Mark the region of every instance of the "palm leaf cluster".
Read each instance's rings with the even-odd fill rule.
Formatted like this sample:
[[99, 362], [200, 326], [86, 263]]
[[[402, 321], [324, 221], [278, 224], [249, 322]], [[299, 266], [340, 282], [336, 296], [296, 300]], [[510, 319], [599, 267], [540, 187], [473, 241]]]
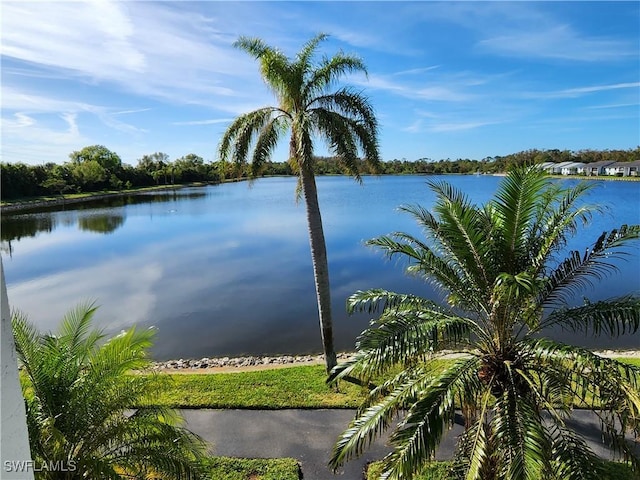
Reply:
[[361, 59], [340, 52], [331, 57], [323, 56], [319, 62], [314, 62], [314, 57], [320, 43], [328, 37], [322, 33], [308, 41], [293, 59], [288, 58], [283, 52], [264, 43], [261, 39], [242, 37], [233, 45], [244, 50], [259, 61], [262, 78], [276, 98], [278, 105], [265, 107], [239, 116], [227, 129], [220, 143], [219, 152], [222, 160], [229, 160], [238, 165], [244, 165], [253, 146], [253, 154], [250, 162], [253, 175], [258, 175], [264, 165], [271, 157], [279, 141], [286, 132], [291, 132], [289, 161], [294, 171], [300, 175], [301, 170], [313, 168], [314, 137], [324, 139], [331, 151], [337, 155], [344, 169], [356, 178], [361, 178], [358, 167], [359, 151], [363, 152], [366, 160], [374, 168], [380, 161], [377, 142], [377, 121], [368, 99], [360, 92], [346, 86], [331, 92], [337, 80], [349, 72], [366, 72], [366, 68]]
[[[640, 369], [593, 353], [589, 350], [544, 338], [548, 327], [559, 327], [588, 334], [617, 336], [636, 333], [640, 326], [640, 297], [632, 295], [570, 307], [573, 297], [616, 271], [614, 259], [629, 253], [623, 247], [640, 236], [640, 226], [624, 226], [602, 234], [586, 252], [566, 251], [568, 242], [600, 209], [584, 202], [587, 185], [568, 186], [548, 179], [539, 169], [523, 167], [509, 172], [492, 200], [481, 206], [473, 205], [466, 195], [443, 181], [429, 184], [437, 199], [431, 211], [418, 206], [401, 207], [421, 225], [425, 240], [401, 232], [368, 241], [390, 256], [408, 260], [408, 272], [438, 286], [447, 298], [444, 306], [422, 298], [377, 289], [357, 292], [348, 299], [348, 310], [380, 313], [358, 339], [354, 358], [334, 369], [331, 380], [354, 376], [364, 382], [378, 382], [350, 425], [337, 442], [331, 462], [335, 468], [360, 453], [385, 430], [393, 429], [389, 441], [394, 450], [384, 460], [384, 479], [410, 479], [434, 454], [442, 437], [461, 411], [465, 429], [457, 444], [455, 475], [465, 479], [598, 479], [600, 461], [581, 438], [567, 426], [567, 418], [574, 404], [582, 404], [600, 418], [604, 439], [640, 473], [640, 460], [624, 433], [640, 434]], [[445, 364], [438, 360], [452, 351], [463, 354]]]
[[56, 335], [42, 334], [20, 313], [14, 312], [12, 322], [26, 403], [27, 421], [32, 457], [38, 469], [38, 478], [73, 479], [160, 479], [199, 478], [199, 472], [196, 462], [204, 454], [204, 443], [196, 436], [180, 426], [176, 413], [169, 409], [152, 406], [151, 402], [158, 391], [166, 386], [158, 376], [132, 374], [132, 370], [143, 369], [149, 365], [148, 352], [154, 334], [153, 330], [138, 331], [134, 327], [108, 340], [98, 331], [91, 329], [91, 321], [96, 309], [92, 304], [81, 304], [66, 314]]

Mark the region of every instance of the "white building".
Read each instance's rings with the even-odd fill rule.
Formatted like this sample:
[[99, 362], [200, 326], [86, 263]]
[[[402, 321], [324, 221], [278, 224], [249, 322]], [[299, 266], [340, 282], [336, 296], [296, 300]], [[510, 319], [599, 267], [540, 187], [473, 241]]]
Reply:
[[563, 164], [558, 164], [562, 166], [559, 172], [563, 175], [575, 175], [579, 173], [578, 170], [584, 167], [585, 165], [584, 163], [578, 162], [563, 162]]

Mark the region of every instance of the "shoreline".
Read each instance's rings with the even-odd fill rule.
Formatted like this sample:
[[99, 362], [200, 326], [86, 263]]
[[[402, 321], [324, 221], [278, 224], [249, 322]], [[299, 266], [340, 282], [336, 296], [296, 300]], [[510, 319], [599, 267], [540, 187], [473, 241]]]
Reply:
[[168, 190], [176, 190], [184, 188], [209, 185], [213, 185], [215, 183], [196, 182], [196, 183], [176, 185], [164, 185], [151, 187], [135, 190], [130, 190], [107, 192], [90, 192], [80, 197], [67, 198], [63, 196], [61, 197], [42, 200], [33, 200], [17, 201], [13, 203], [5, 204], [0, 205], [0, 213], [21, 213], [27, 211], [45, 208], [62, 207], [69, 205], [98, 201], [110, 198], [115, 198], [132, 195], [137, 195], [152, 192], [160, 192]]
[[[17, 201], [10, 203], [0, 204], [0, 214], [9, 213], [21, 213], [26, 211], [84, 203], [106, 199], [157, 191], [172, 190], [193, 187], [247, 181], [251, 179], [243, 177], [226, 179], [216, 182], [196, 182], [188, 184], [168, 185], [162, 185], [150, 187], [146, 187], [136, 190], [101, 192], [88, 192], [85, 196], [69, 198], [61, 197], [42, 200], [31, 200]], [[586, 181], [640, 181], [640, 177], [592, 176], [566, 175], [549, 175], [549, 178], [558, 179], [576, 179]], [[504, 177], [507, 173], [493, 173], [480, 175]], [[439, 176], [443, 174], [398, 174], [403, 175]], [[295, 177], [292, 175], [268, 175], [263, 178], [276, 177]], [[463, 173], [461, 174], [445, 174], [448, 175], [477, 175], [473, 173]], [[332, 175], [318, 175], [318, 177], [327, 176], [344, 176], [339, 174]], [[393, 176], [397, 174], [378, 175], [381, 176]]]
[[[308, 355], [290, 355], [223, 357], [204, 357], [200, 359], [181, 359], [152, 362], [149, 370], [155, 372], [177, 374], [189, 374], [228, 373], [277, 369], [300, 366], [324, 365], [324, 354], [310, 354]], [[632, 350], [594, 350], [593, 353], [609, 358], [640, 358], [640, 350]], [[355, 352], [342, 352], [337, 354], [338, 363], [349, 359]], [[444, 358], [455, 358], [463, 354], [453, 353], [445, 354]]]

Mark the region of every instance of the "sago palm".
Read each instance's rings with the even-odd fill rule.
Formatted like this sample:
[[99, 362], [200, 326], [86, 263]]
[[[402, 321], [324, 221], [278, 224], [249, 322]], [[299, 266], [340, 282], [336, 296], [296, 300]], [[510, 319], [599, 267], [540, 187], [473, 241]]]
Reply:
[[337, 365], [333, 342], [329, 276], [326, 248], [314, 174], [314, 142], [322, 140], [339, 159], [345, 171], [360, 181], [358, 153], [362, 151], [366, 162], [375, 170], [380, 162], [377, 140], [377, 121], [368, 99], [360, 93], [348, 88], [332, 89], [339, 78], [348, 72], [367, 71], [359, 58], [341, 53], [314, 61], [314, 56], [320, 43], [327, 35], [318, 35], [306, 43], [294, 59], [290, 59], [278, 50], [267, 45], [260, 39], [242, 37], [234, 44], [259, 61], [262, 78], [275, 96], [278, 105], [265, 107], [240, 116], [228, 127], [218, 148], [222, 162], [230, 161], [239, 166], [246, 164], [249, 152], [253, 147], [253, 154], [250, 159], [252, 176], [258, 175], [265, 162], [269, 160], [281, 137], [289, 133], [289, 163], [298, 177], [298, 191], [305, 201], [322, 339], [327, 372]]
[[57, 334], [41, 334], [22, 314], [14, 313], [12, 321], [26, 404], [28, 429], [32, 456], [39, 472], [37, 478], [58, 479], [190, 479], [199, 477], [196, 461], [204, 452], [203, 442], [196, 436], [178, 425], [179, 419], [173, 410], [154, 406], [150, 403], [164, 385], [159, 376], [133, 374], [131, 370], [144, 368], [149, 365], [148, 352], [154, 334], [153, 330], [139, 331], [133, 328], [105, 341], [104, 335], [90, 327], [96, 307], [88, 304], [82, 304], [68, 312], [63, 319]]
[[[357, 292], [348, 299], [348, 310], [381, 313], [359, 337], [355, 357], [334, 369], [332, 379], [353, 376], [378, 383], [336, 444], [331, 462], [335, 468], [362, 452], [374, 438], [393, 426], [390, 441], [393, 451], [384, 460], [384, 479], [409, 479], [432, 458], [440, 440], [461, 409], [466, 431], [458, 440], [455, 467], [458, 478], [487, 480], [500, 479], [596, 479], [600, 476], [597, 458], [582, 438], [566, 426], [566, 418], [576, 403], [593, 410], [601, 420], [605, 438], [640, 471], [640, 461], [624, 438], [624, 432], [640, 433], [640, 369], [599, 355], [587, 349], [544, 338], [545, 328], [558, 327], [589, 334], [617, 336], [637, 332], [640, 325], [640, 297], [631, 295], [569, 307], [572, 297], [617, 269], [611, 259], [627, 253], [623, 247], [639, 236], [640, 226], [624, 226], [601, 235], [587, 251], [566, 251], [567, 242], [600, 208], [583, 203], [587, 185], [567, 186], [549, 179], [536, 168], [520, 168], [509, 172], [493, 198], [483, 206], [473, 205], [466, 195], [443, 181], [429, 184], [437, 199], [431, 211], [418, 206], [403, 207], [423, 228], [425, 240], [402, 232], [368, 241], [391, 257], [398, 256], [409, 261], [408, 272], [440, 287], [446, 296], [446, 305], [439, 305], [418, 296], [375, 290]], [[453, 351], [463, 354], [442, 363], [442, 356]]]

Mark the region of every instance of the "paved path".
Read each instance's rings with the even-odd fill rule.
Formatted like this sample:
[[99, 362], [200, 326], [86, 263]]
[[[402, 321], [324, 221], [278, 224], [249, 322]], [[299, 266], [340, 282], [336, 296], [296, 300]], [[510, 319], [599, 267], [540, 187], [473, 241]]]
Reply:
[[[362, 480], [364, 467], [368, 462], [381, 459], [390, 450], [379, 440], [359, 458], [350, 462], [335, 475], [327, 465], [333, 445], [354, 415], [355, 410], [276, 410], [272, 411], [256, 410], [200, 410], [182, 410], [188, 428], [202, 437], [213, 446], [213, 455], [236, 457], [263, 458], [292, 457], [301, 463], [304, 480]], [[610, 457], [610, 452], [601, 444], [599, 422], [593, 414], [583, 411], [575, 411], [570, 425], [584, 435], [596, 453], [604, 457]], [[437, 455], [438, 459], [451, 458], [456, 437], [461, 431], [461, 427], [456, 425], [442, 442]]]

